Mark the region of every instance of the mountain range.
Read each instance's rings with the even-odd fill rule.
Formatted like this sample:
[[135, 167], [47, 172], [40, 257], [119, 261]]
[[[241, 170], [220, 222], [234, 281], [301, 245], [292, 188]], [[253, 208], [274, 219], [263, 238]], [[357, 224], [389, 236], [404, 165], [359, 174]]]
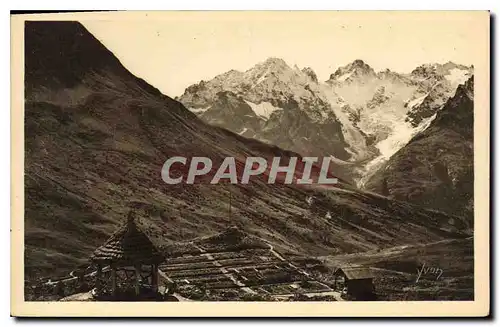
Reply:
[[290, 67], [283, 59], [270, 58], [243, 72], [232, 70], [206, 81], [189, 86], [178, 100], [207, 123], [224, 128], [246, 137], [252, 138], [309, 156], [332, 156], [335, 160], [337, 173], [346, 180], [362, 188], [369, 176], [373, 175], [390, 157], [409, 142], [411, 138], [427, 128], [437, 113], [454, 93], [458, 86], [466, 81], [473, 73], [473, 68], [451, 62], [443, 64], [427, 64], [417, 67], [407, 75], [387, 70], [377, 72], [362, 60], [356, 60], [332, 73], [327, 81], [320, 82], [312, 68]]
[[[27, 21], [25, 27], [25, 275], [27, 279], [65, 274], [86, 262], [95, 248], [103, 243], [123, 221], [130, 210], [136, 210], [138, 223], [155, 242], [170, 248], [180, 241], [220, 232], [232, 226], [262, 240], [281, 253], [314, 256], [356, 253], [409, 244], [422, 244], [470, 235], [470, 221], [459, 215], [427, 208], [388, 197], [396, 195], [393, 180], [388, 180], [389, 191], [386, 196], [360, 190], [346, 183], [327, 189], [311, 186], [267, 184], [264, 175], [245, 185], [199, 183], [168, 185], [161, 180], [161, 168], [166, 159], [173, 156], [204, 156], [217, 160], [230, 156], [236, 158], [239, 166], [249, 156], [289, 158], [293, 156], [329, 153], [346, 165], [358, 165], [383, 155], [383, 142], [394, 135], [396, 127], [387, 122], [397, 116], [407, 130], [415, 130], [407, 113], [411, 108], [421, 120], [416, 129], [428, 123], [428, 111], [418, 112], [425, 99], [436, 86], [435, 79], [447, 87], [453, 84], [437, 70], [422, 68], [408, 76], [387, 72], [375, 74], [359, 61], [332, 76], [327, 83], [319, 83], [312, 69], [289, 68], [283, 60], [271, 59], [246, 72], [231, 71], [212, 80], [189, 87], [179, 102], [163, 94], [145, 81], [129, 72], [112, 53], [79, 23], [67, 21], [59, 22]], [[446, 114], [456, 106], [448, 101], [450, 109], [442, 109], [433, 122], [436, 128], [447, 128]], [[353, 94], [359, 78], [368, 90], [358, 99]], [[385, 113], [389, 103], [399, 103], [394, 111]], [[377, 124], [374, 115], [385, 117], [386, 122]], [[467, 121], [467, 100], [461, 110]], [[335, 87], [340, 78], [346, 84], [341, 88]], [[343, 77], [353, 69], [356, 73]], [[225, 128], [207, 124], [205, 120]]]

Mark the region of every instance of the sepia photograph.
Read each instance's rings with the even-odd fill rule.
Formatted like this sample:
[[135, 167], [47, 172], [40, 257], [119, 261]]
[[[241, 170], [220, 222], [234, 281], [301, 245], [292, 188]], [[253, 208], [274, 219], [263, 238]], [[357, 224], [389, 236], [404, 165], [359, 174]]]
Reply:
[[[486, 315], [489, 311], [489, 13], [485, 11], [439, 12], [284, 12], [164, 12], [159, 11], [12, 15], [12, 104], [13, 165], [12, 248], [13, 288], [18, 294], [18, 314], [43, 314], [43, 304], [111, 302], [110, 306], [136, 302], [159, 311], [173, 305], [162, 302], [218, 302], [262, 314], [247, 303], [255, 302], [268, 306], [268, 315], [294, 314], [289, 302], [302, 302], [309, 314], [345, 316], [361, 310], [359, 305], [391, 315], [403, 314], [395, 302], [408, 304], [414, 315], [441, 314]], [[230, 315], [231, 307], [220, 307], [209, 315]]]

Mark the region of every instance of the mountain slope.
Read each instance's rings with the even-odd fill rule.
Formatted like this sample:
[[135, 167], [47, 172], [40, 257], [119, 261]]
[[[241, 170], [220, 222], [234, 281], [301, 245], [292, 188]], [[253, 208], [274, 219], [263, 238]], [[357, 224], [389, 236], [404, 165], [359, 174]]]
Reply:
[[381, 194], [388, 195], [397, 199], [408, 201], [441, 210], [473, 216], [474, 169], [473, 140], [474, 135], [473, 130], [474, 105], [473, 100], [474, 84], [472, 76], [468, 81], [459, 86], [454, 96], [448, 100], [442, 110], [437, 113], [435, 119], [426, 130], [418, 134], [403, 148], [399, 151], [367, 182], [366, 187]]
[[[264, 174], [247, 185], [220, 184], [211, 186], [204, 177], [195, 184], [166, 185], [161, 178], [161, 168], [166, 159], [173, 156], [207, 156], [218, 164], [227, 156], [235, 156], [239, 169], [247, 156], [260, 156], [268, 159], [279, 156], [285, 161], [296, 154], [204, 123], [180, 103], [164, 95], [141, 79], [128, 72], [112, 54], [80, 24], [75, 22], [41, 22], [26, 22], [25, 31], [26, 80], [25, 97], [25, 270], [27, 278], [67, 273], [86, 261], [93, 250], [107, 239], [131, 209], [138, 210], [138, 222], [155, 241], [167, 247], [179, 241], [219, 232], [233, 226], [274, 246], [277, 250], [308, 255], [321, 255], [361, 251], [416, 242], [423, 243], [461, 235], [469, 226], [460, 218], [439, 212], [427, 210], [373, 194], [351, 190], [344, 184], [329, 188], [299, 187], [295, 185], [267, 184]], [[237, 98], [229, 94], [220, 94], [218, 102], [228, 101], [239, 106], [241, 111], [249, 111]], [[231, 215], [228, 214], [228, 197], [231, 193]]]

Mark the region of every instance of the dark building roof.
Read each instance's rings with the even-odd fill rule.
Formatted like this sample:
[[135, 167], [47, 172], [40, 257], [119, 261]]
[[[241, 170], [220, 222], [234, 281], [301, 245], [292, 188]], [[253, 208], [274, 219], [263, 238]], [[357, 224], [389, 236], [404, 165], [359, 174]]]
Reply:
[[106, 243], [95, 250], [91, 258], [93, 262], [110, 264], [114, 263], [123, 265], [128, 264], [147, 264], [158, 263], [163, 260], [163, 255], [144, 232], [140, 228], [137, 224], [134, 218], [134, 214], [131, 210], [127, 218], [127, 222], [116, 231], [109, 239]]
[[336, 269], [335, 274], [341, 274], [343, 273], [347, 279], [351, 280], [368, 279], [373, 279], [374, 277], [373, 273], [371, 272], [370, 268], [360, 267], [341, 267], [341, 268]]

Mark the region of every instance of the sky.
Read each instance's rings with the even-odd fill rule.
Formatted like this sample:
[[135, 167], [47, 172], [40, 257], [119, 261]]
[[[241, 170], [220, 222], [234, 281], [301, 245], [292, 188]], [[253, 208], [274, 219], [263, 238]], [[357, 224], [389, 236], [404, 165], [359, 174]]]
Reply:
[[450, 61], [467, 65], [473, 64], [478, 55], [474, 46], [475, 35], [479, 32], [474, 21], [479, 13], [463, 12], [314, 12], [181, 12], [145, 12], [110, 18], [81, 20], [85, 27], [117, 56], [127, 69], [159, 89], [165, 94], [173, 97], [181, 95], [188, 86], [203, 80], [210, 80], [215, 76], [232, 69], [244, 71], [270, 57], [282, 58], [292, 67], [311, 67], [321, 80], [325, 80], [340, 66], [346, 65], [356, 59], [361, 59], [378, 71], [386, 68], [406, 74], [422, 63], [443, 63]]

